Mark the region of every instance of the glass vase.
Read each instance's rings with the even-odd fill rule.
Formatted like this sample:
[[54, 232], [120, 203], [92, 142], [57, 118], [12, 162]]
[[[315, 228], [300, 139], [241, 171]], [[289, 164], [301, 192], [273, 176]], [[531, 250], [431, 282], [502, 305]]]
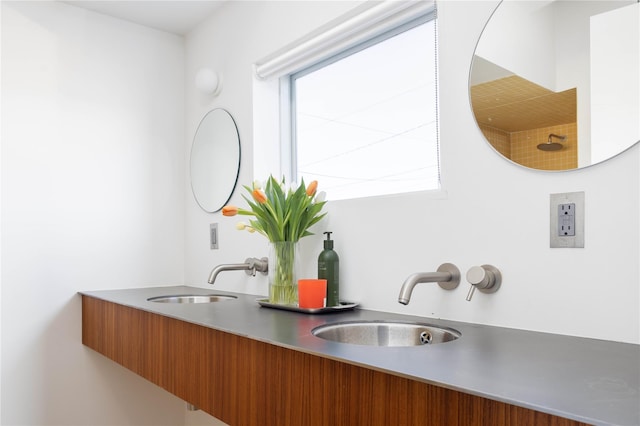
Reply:
[[271, 242], [269, 248], [268, 264], [269, 290], [269, 303], [292, 305], [298, 305], [297, 273], [299, 260], [298, 246], [298, 242], [282, 241], [284, 242]]

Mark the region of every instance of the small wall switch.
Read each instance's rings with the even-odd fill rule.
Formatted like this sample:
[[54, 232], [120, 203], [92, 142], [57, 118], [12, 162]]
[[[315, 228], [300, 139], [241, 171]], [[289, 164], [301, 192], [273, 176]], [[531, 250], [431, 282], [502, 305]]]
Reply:
[[218, 249], [218, 225], [217, 223], [214, 223], [210, 224], [210, 249]]
[[577, 192], [573, 193], [550, 194], [550, 248], [584, 248], [584, 202], [585, 196], [584, 192]]

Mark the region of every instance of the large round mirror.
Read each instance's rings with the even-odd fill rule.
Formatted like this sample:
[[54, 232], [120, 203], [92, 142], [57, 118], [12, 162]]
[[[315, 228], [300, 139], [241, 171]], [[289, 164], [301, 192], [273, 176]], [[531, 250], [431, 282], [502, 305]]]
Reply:
[[566, 170], [584, 167], [609, 159], [640, 141], [640, 4], [635, 0], [532, 0], [503, 0], [496, 9], [484, 29], [476, 48], [470, 74], [470, 95], [473, 112], [482, 133], [497, 152], [514, 162], [530, 168], [545, 170]]
[[200, 122], [193, 141], [190, 160], [191, 185], [194, 196], [200, 207], [207, 212], [215, 212], [220, 210], [230, 198], [236, 186], [240, 164], [240, 143], [238, 131], [234, 120], [230, 113], [223, 109], [214, 109], [206, 114]]

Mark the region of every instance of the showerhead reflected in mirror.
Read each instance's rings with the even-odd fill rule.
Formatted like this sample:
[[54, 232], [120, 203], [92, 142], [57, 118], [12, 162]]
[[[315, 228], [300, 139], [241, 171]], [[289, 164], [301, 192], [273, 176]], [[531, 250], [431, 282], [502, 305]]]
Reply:
[[190, 163], [191, 185], [194, 196], [200, 207], [207, 212], [215, 212], [220, 210], [230, 198], [236, 186], [240, 164], [240, 143], [238, 131], [234, 120], [230, 113], [223, 109], [214, 109], [206, 114], [199, 125], [195, 135], [191, 151]]
[[537, 145], [537, 149], [544, 151], [558, 151], [564, 148], [563, 147], [562, 143], [553, 141], [554, 138], [558, 139], [562, 141], [566, 140], [566, 136], [563, 135], [549, 134], [547, 142]]
[[470, 74], [470, 93], [471, 103], [478, 126], [494, 149], [508, 159], [523, 166], [543, 170], [566, 170], [584, 167], [604, 161], [631, 147], [640, 140], [640, 4], [634, 0], [555, 0], [502, 0], [488, 22], [477, 45]]

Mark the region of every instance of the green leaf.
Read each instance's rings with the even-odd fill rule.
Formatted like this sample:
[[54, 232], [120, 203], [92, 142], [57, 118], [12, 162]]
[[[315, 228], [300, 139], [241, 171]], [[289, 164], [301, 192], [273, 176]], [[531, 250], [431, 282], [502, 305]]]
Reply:
[[267, 180], [264, 191], [267, 200], [263, 203], [256, 202], [253, 196], [253, 187], [242, 185], [251, 196], [242, 195], [250, 209], [238, 209], [239, 215], [255, 216], [250, 222], [252, 227], [265, 236], [272, 242], [283, 241], [296, 241], [305, 236], [314, 235], [308, 229], [327, 215], [321, 212], [326, 202], [315, 202], [314, 198], [306, 195], [306, 186], [303, 179], [297, 188], [284, 190], [284, 179], [279, 182], [271, 175]]

